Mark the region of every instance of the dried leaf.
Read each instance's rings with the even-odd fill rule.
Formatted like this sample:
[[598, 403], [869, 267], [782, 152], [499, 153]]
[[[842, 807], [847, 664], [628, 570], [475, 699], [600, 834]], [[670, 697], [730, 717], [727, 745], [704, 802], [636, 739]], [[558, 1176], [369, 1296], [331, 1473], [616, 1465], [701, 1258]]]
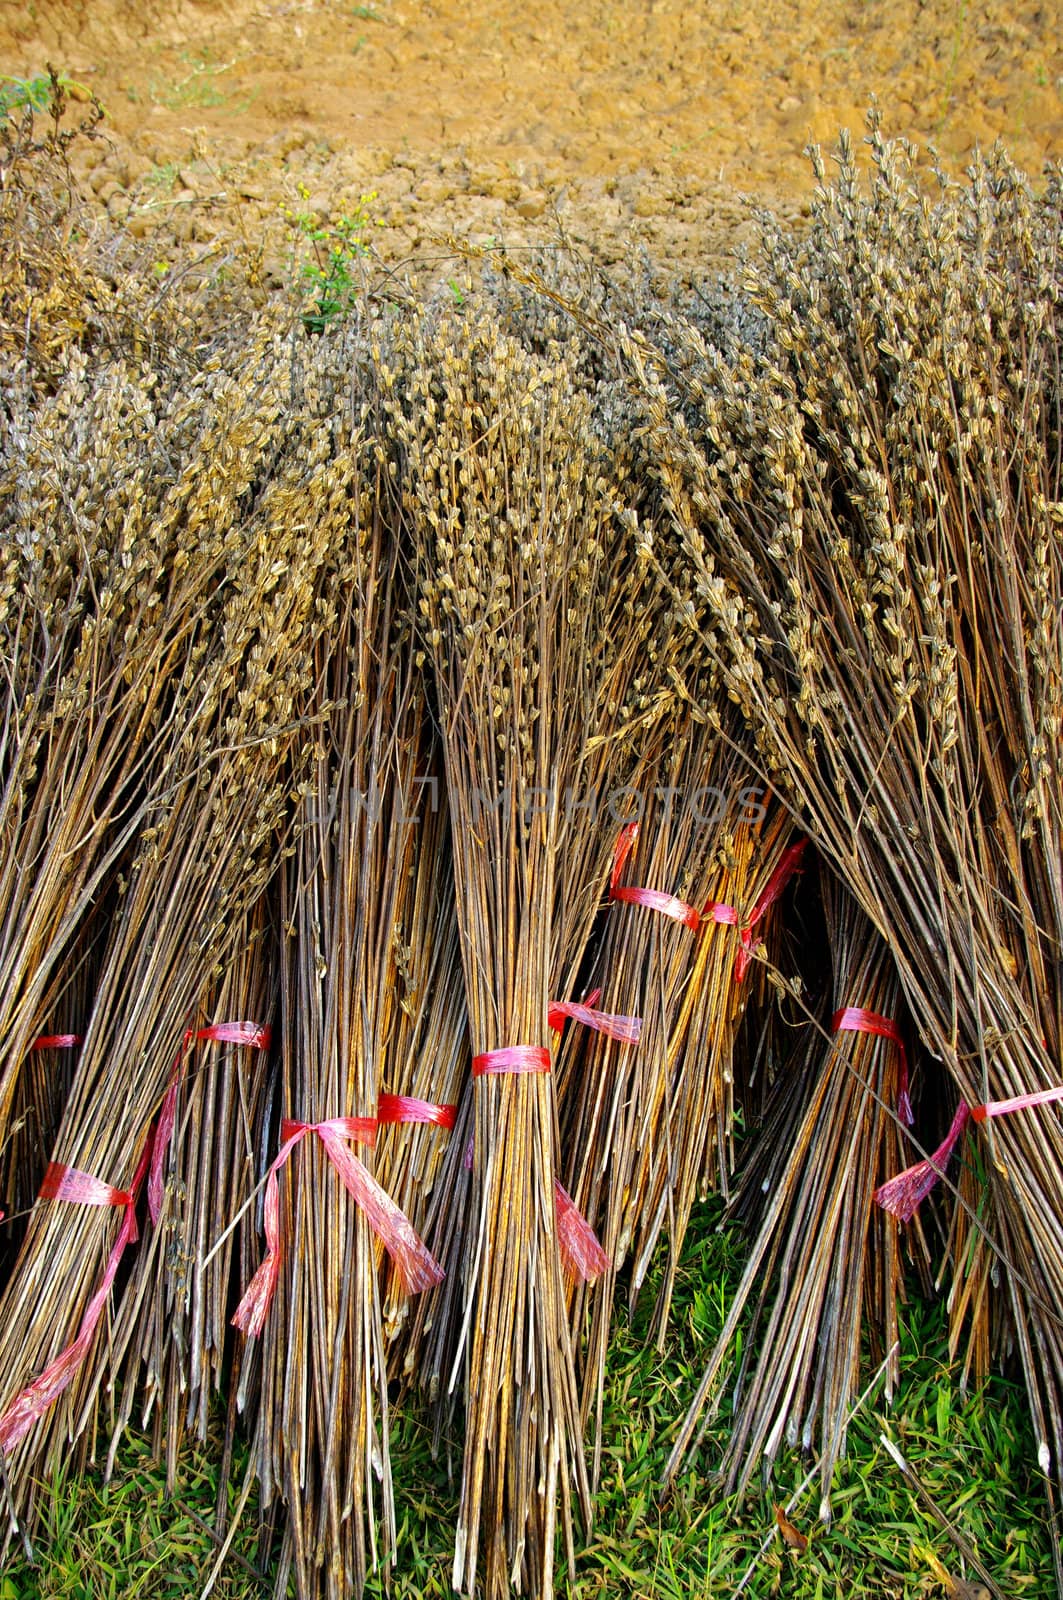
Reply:
[[788, 1547], [802, 1554], [807, 1549], [808, 1539], [788, 1518], [784, 1509], [780, 1504], [774, 1503], [774, 1509], [776, 1521], [783, 1539]]

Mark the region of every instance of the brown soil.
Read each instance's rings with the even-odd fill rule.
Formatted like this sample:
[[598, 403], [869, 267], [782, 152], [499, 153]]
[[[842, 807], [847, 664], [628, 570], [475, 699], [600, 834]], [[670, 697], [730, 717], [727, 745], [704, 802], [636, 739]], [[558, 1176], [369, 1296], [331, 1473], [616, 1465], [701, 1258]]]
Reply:
[[945, 165], [958, 170], [974, 150], [1000, 138], [1031, 174], [1063, 154], [1063, 31], [1058, 0], [713, 0], [366, 0], [148, 0], [37, 0], [33, 5], [0, 0], [0, 72], [25, 78], [53, 65], [96, 92], [107, 109], [109, 138], [80, 157], [85, 186], [142, 234], [161, 221], [179, 237], [205, 241], [236, 228], [253, 237], [276, 226], [281, 204], [349, 215], [362, 192], [373, 191], [374, 245], [390, 259], [427, 251], [439, 234], [515, 244], [552, 237], [558, 225], [616, 257], [643, 243], [654, 257], [695, 270], [728, 257], [747, 231], [750, 196], [788, 215], [805, 207], [813, 184], [804, 148], [809, 138], [830, 145], [843, 125], [860, 137], [869, 100], [879, 98], [886, 132], [938, 147]]

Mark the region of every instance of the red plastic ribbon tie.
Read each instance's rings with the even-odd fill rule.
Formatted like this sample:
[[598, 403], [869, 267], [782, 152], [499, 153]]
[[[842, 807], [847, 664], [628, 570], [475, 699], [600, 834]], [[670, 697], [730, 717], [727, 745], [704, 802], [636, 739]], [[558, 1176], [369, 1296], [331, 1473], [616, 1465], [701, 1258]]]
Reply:
[[270, 1027], [246, 1021], [217, 1023], [186, 1031], [181, 1048], [174, 1063], [157, 1122], [155, 1142], [148, 1182], [148, 1208], [153, 1225], [157, 1226], [161, 1213], [164, 1188], [164, 1170], [165, 1157], [175, 1128], [177, 1097], [184, 1052], [191, 1043], [203, 1041], [240, 1045], [259, 1050], [269, 1050], [272, 1036]]
[[553, 1031], [560, 1032], [568, 1018], [618, 1041], [634, 1044], [640, 1042], [642, 1023], [641, 1018], [605, 1013], [594, 1008], [601, 991], [597, 988], [588, 997], [586, 1003], [570, 1001], [552, 1002], [548, 1007], [548, 1024]]
[[615, 901], [637, 905], [654, 910], [696, 931], [700, 927], [701, 915], [697, 909], [673, 895], [649, 888], [620, 886], [619, 878], [637, 840], [640, 826], [637, 821], [623, 825], [617, 842], [610, 881], [610, 898]]
[[635, 845], [639, 831], [639, 822], [625, 824], [618, 838], [610, 881], [610, 897], [615, 900], [646, 906], [674, 919], [696, 932], [704, 921], [739, 927], [741, 946], [735, 958], [734, 979], [740, 983], [747, 973], [759, 941], [754, 940], [753, 930], [773, 903], [780, 897], [790, 879], [799, 868], [807, 840], [799, 840], [785, 850], [744, 925], [736, 908], [726, 903], [710, 901], [700, 911], [675, 897], [652, 889], [621, 887], [618, 880]]
[[753, 930], [773, 903], [779, 899], [790, 879], [799, 869], [808, 840], [802, 839], [787, 848], [755, 904], [746, 924], [740, 930], [741, 948], [736, 956], [734, 974], [736, 983], [743, 980], [752, 962], [755, 950], [760, 942], [753, 938]]
[[1035, 1106], [1063, 1100], [1063, 1087], [1053, 1087], [1001, 1101], [991, 1101], [972, 1108], [961, 1100], [951, 1126], [942, 1143], [929, 1159], [916, 1164], [881, 1186], [875, 1193], [875, 1201], [903, 1221], [909, 1221], [920, 1203], [942, 1175], [952, 1151], [970, 1119], [980, 1124], [989, 1118], [1006, 1115]]
[[546, 1073], [551, 1071], [550, 1053], [546, 1048], [518, 1045], [486, 1052], [473, 1057], [472, 1072], [474, 1077], [499, 1074]]
[[900, 1079], [897, 1098], [898, 1117], [910, 1127], [914, 1120], [909, 1095], [909, 1072], [907, 1055], [903, 1039], [897, 1025], [893, 1020], [862, 1008], [850, 1007], [838, 1010], [832, 1020], [832, 1032], [847, 1031], [863, 1032], [887, 1039], [898, 1047], [900, 1066]]
[[231, 1322], [251, 1338], [260, 1335], [276, 1288], [282, 1256], [279, 1210], [278, 1174], [295, 1147], [308, 1135], [316, 1135], [345, 1188], [366, 1216], [371, 1228], [387, 1249], [406, 1293], [414, 1294], [442, 1281], [444, 1274], [404, 1214], [343, 1141], [351, 1139], [371, 1146], [375, 1142], [377, 1123], [375, 1118], [335, 1118], [313, 1124], [284, 1119], [281, 1126], [281, 1146], [267, 1176], [264, 1210], [267, 1255], [250, 1281]]
[[971, 1108], [971, 1116], [979, 1124], [989, 1118], [1005, 1115], [1037, 1105], [1063, 1100], [1063, 1087], [1056, 1087], [1021, 1095], [1004, 1101], [993, 1101]]
[[130, 1192], [119, 1190], [92, 1175], [51, 1160], [48, 1165], [37, 1198], [48, 1200], [58, 1200], [98, 1206], [128, 1206], [134, 1201]]
[[70, 1383], [87, 1354], [127, 1245], [138, 1240], [135, 1205], [150, 1160], [153, 1136], [149, 1130], [129, 1191], [122, 1191], [76, 1169], [50, 1162], [40, 1193], [41, 1197], [94, 1205], [108, 1205], [125, 1208], [122, 1224], [105, 1266], [101, 1282], [85, 1310], [75, 1339], [49, 1364], [41, 1374], [17, 1395], [0, 1419], [0, 1451], [10, 1452]]
[[30, 1049], [34, 1051], [49, 1049], [66, 1049], [78, 1047], [83, 1041], [83, 1036], [74, 1034], [39, 1035], [31, 1044]]
[[[586, 1281], [592, 1281], [611, 1265], [610, 1259], [600, 1244], [593, 1230], [559, 1181], [555, 1177], [554, 1186], [558, 1244], [563, 1266], [574, 1275]], [[463, 1165], [466, 1170], [472, 1170], [475, 1143], [470, 1137], [463, 1155]]]
[[921, 1202], [943, 1176], [953, 1149], [965, 1130], [971, 1113], [967, 1103], [961, 1100], [945, 1139], [929, 1158], [913, 1165], [882, 1185], [875, 1191], [874, 1199], [880, 1206], [903, 1222], [910, 1221]]
[[378, 1098], [377, 1121], [382, 1124], [399, 1123], [434, 1124], [449, 1130], [455, 1125], [457, 1107], [453, 1104], [437, 1104], [410, 1097], [382, 1093]]
[[558, 1179], [554, 1185], [558, 1240], [563, 1265], [572, 1273], [587, 1283], [593, 1281], [611, 1266], [610, 1258], [601, 1245], [596, 1235]]
[[247, 1021], [238, 1021], [211, 1024], [195, 1030], [188, 1030], [185, 1035], [185, 1045], [191, 1042], [208, 1042], [231, 1043], [259, 1050], [269, 1050], [272, 1040], [272, 1031], [270, 1026]]

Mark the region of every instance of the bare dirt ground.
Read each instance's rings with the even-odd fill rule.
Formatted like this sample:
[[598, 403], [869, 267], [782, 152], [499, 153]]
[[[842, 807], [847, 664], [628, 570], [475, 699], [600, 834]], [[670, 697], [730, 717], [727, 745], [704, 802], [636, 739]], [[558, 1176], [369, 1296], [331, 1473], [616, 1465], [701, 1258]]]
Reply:
[[177, 238], [205, 241], [235, 230], [253, 238], [276, 229], [281, 205], [349, 216], [367, 191], [375, 248], [392, 260], [431, 252], [439, 235], [514, 245], [555, 238], [558, 225], [616, 259], [640, 243], [658, 259], [694, 272], [726, 260], [748, 232], [749, 196], [788, 216], [805, 209], [813, 184], [804, 148], [810, 138], [829, 146], [843, 125], [860, 139], [869, 101], [878, 97], [886, 131], [938, 149], [945, 165], [958, 171], [974, 150], [1000, 138], [1031, 175], [1063, 154], [1063, 16], [1059, 0], [616, 0], [183, 0], [0, 1], [0, 74], [29, 77], [49, 63], [98, 94], [107, 111], [107, 138], [78, 158], [84, 187], [143, 234], [162, 222]]

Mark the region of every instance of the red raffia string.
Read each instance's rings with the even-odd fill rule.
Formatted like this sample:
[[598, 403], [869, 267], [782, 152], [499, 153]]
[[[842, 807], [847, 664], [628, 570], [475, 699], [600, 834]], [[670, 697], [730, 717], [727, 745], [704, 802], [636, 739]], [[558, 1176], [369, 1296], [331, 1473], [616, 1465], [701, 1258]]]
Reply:
[[635, 846], [639, 833], [640, 824], [636, 821], [624, 825], [618, 838], [610, 881], [610, 898], [615, 901], [643, 906], [679, 922], [694, 931], [699, 929], [701, 917], [697, 909], [673, 895], [649, 888], [622, 886], [618, 882], [625, 865]]
[[[610, 1263], [593, 1231], [559, 1181], [555, 1177], [554, 1186], [558, 1244], [564, 1266], [585, 1281], [593, 1281]], [[550, 1071], [550, 1053], [541, 1047], [515, 1046], [485, 1053], [473, 1058], [473, 1075]], [[464, 1155], [464, 1166], [471, 1168], [473, 1160], [473, 1143], [470, 1139]]]
[[965, 1130], [971, 1113], [967, 1103], [962, 1099], [944, 1140], [928, 1159], [919, 1162], [887, 1181], [875, 1191], [874, 1199], [885, 1210], [904, 1222], [910, 1221], [919, 1205], [944, 1174], [953, 1149]]
[[832, 1020], [832, 1032], [849, 1031], [863, 1032], [884, 1038], [894, 1043], [898, 1048], [900, 1064], [900, 1081], [897, 1097], [897, 1110], [899, 1118], [909, 1127], [914, 1121], [909, 1094], [909, 1073], [908, 1060], [903, 1038], [894, 1020], [862, 1008], [848, 1007], [839, 1010]]
[[972, 1108], [962, 1099], [944, 1141], [928, 1160], [922, 1161], [907, 1169], [880, 1187], [873, 1197], [885, 1209], [905, 1222], [910, 1220], [918, 1206], [943, 1174], [953, 1148], [965, 1129], [969, 1119], [979, 1124], [990, 1118], [1006, 1115], [1040, 1105], [1063, 1100], [1063, 1087], [1054, 1087], [1001, 1101], [991, 1101]]
[[268, 1253], [252, 1278], [231, 1322], [250, 1337], [260, 1336], [276, 1288], [282, 1257], [279, 1206], [278, 1174], [297, 1145], [308, 1135], [317, 1135], [339, 1177], [391, 1257], [405, 1291], [411, 1295], [441, 1282], [444, 1274], [404, 1214], [343, 1141], [352, 1140], [371, 1146], [375, 1143], [377, 1125], [376, 1118], [337, 1118], [315, 1123], [282, 1120], [281, 1147], [268, 1173], [264, 1205], [264, 1225]]
[[546, 1048], [518, 1045], [494, 1050], [474, 1056], [472, 1063], [472, 1076], [518, 1073], [548, 1073], [551, 1069], [550, 1054]]
[[803, 839], [787, 848], [754, 906], [747, 921], [740, 929], [741, 948], [736, 956], [734, 972], [735, 982], [742, 982], [753, 960], [755, 951], [762, 942], [753, 938], [753, 930], [773, 903], [778, 900], [793, 875], [799, 870], [807, 841]]
[[620, 1042], [637, 1044], [641, 1036], [642, 1022], [640, 1018], [606, 1013], [593, 1008], [601, 993], [600, 989], [595, 989], [587, 998], [585, 1003], [571, 1001], [553, 1002], [548, 1006], [548, 1024], [553, 1031], [560, 1032], [569, 1018]]
[[379, 1124], [410, 1123], [433, 1124], [449, 1130], [455, 1125], [457, 1107], [453, 1104], [435, 1104], [411, 1097], [381, 1093], [378, 1101], [377, 1120]]
[[166, 1153], [172, 1138], [175, 1124], [177, 1097], [184, 1054], [190, 1043], [202, 1041], [235, 1044], [259, 1050], [269, 1050], [271, 1042], [271, 1028], [251, 1022], [239, 1021], [212, 1024], [199, 1029], [188, 1029], [174, 1063], [156, 1127], [156, 1135], [148, 1182], [148, 1207], [153, 1225], [157, 1226], [161, 1213], [164, 1188], [164, 1166]]
[[6, 1453], [13, 1449], [70, 1383], [88, 1351], [127, 1245], [138, 1240], [135, 1206], [151, 1156], [154, 1135], [149, 1131], [129, 1191], [118, 1190], [89, 1174], [53, 1162], [49, 1164], [40, 1192], [41, 1199], [124, 1208], [124, 1218], [99, 1286], [85, 1310], [75, 1339], [49, 1364], [41, 1374], [17, 1395], [0, 1419], [0, 1451]]
[[617, 842], [610, 882], [610, 899], [636, 904], [656, 910], [696, 932], [705, 921], [739, 927], [741, 947], [735, 958], [734, 979], [740, 983], [746, 975], [760, 941], [754, 939], [752, 930], [782, 893], [790, 879], [799, 868], [807, 840], [801, 840], [786, 849], [744, 925], [736, 908], [726, 903], [709, 901], [701, 911], [674, 896], [652, 889], [619, 886], [618, 880], [638, 838], [639, 824], [633, 821], [623, 827]]
[[1026, 1094], [1002, 1101], [991, 1101], [971, 1109], [971, 1116], [978, 1124], [990, 1118], [1008, 1114], [1035, 1106], [1063, 1100], [1063, 1087], [1055, 1087]]
[[[33, 1040], [29, 1047], [31, 1051], [40, 1051], [48, 1049], [66, 1049], [78, 1047], [83, 1041], [83, 1036], [74, 1034], [57, 1034], [53, 1035], [42, 1035]], [[0, 1221], [6, 1220], [4, 1211], [0, 1209]]]
[[560, 1182], [555, 1180], [555, 1200], [559, 1246], [565, 1266], [585, 1282], [595, 1281], [611, 1264], [610, 1259], [592, 1229]]

